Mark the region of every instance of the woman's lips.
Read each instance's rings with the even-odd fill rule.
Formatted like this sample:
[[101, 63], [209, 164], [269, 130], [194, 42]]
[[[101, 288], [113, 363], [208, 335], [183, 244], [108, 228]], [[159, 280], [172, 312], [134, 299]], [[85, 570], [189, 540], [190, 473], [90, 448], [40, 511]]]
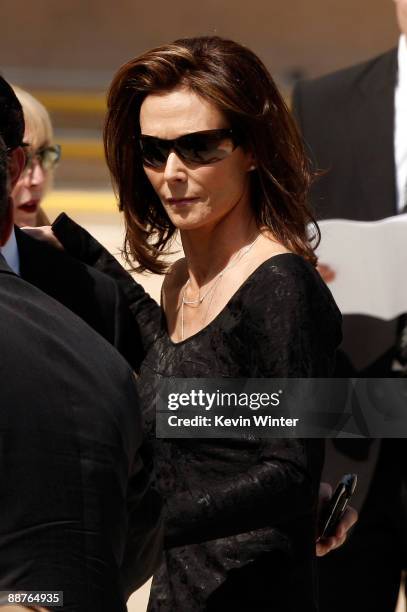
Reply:
[[195, 197], [193, 198], [167, 198], [167, 203], [174, 206], [182, 206], [190, 204], [196, 202], [199, 198]]
[[34, 213], [37, 211], [39, 204], [39, 200], [32, 200], [18, 206], [18, 209], [28, 213]]

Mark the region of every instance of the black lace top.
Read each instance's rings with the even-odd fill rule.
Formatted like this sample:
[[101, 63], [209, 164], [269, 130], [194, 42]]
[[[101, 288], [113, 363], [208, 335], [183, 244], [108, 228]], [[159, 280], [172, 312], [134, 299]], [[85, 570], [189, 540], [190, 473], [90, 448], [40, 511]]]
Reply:
[[95, 240], [65, 217], [59, 217], [53, 229], [70, 253], [114, 276], [123, 287], [134, 315], [138, 320], [143, 339], [139, 385], [147, 434], [153, 443], [158, 486], [165, 505], [166, 547], [163, 562], [154, 578], [149, 607], [149, 612], [189, 612], [226, 610], [292, 612], [317, 610], [314, 574], [315, 512], [323, 454], [323, 441], [295, 439], [220, 440], [184, 439], [155, 439], [155, 399], [158, 386], [164, 377], [326, 377], [332, 375], [336, 348], [341, 340], [339, 312], [329, 291], [316, 271], [299, 256], [292, 254], [277, 255], [261, 264], [243, 284], [216, 318], [197, 334], [179, 343], [173, 343], [167, 334], [165, 320], [159, 308]]

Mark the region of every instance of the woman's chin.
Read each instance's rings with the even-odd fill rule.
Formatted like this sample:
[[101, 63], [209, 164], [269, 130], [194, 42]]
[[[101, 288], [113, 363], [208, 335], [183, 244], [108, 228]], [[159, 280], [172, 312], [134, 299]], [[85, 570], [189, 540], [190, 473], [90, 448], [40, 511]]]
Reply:
[[170, 219], [174, 226], [180, 231], [192, 231], [210, 227], [216, 225], [220, 218], [211, 210], [208, 215], [208, 211], [189, 211], [185, 210], [175, 213], [169, 214]]
[[181, 231], [185, 231], [197, 229], [209, 223], [205, 216], [193, 214], [190, 212], [184, 211], [176, 214], [171, 214], [170, 218], [172, 222], [177, 229]]
[[19, 214], [15, 214], [15, 216], [14, 223], [19, 227], [35, 227], [36, 223], [37, 213], [17, 213]]

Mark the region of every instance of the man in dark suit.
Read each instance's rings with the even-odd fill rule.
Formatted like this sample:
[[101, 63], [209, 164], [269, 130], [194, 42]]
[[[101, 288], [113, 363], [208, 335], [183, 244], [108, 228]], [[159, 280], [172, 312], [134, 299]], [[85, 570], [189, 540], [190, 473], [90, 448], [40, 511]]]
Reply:
[[[159, 558], [161, 541], [159, 503], [150, 485], [150, 475], [141, 455], [142, 438], [138, 399], [131, 370], [112, 346], [73, 313], [13, 273], [0, 253], [0, 327], [1, 349], [0, 372], [0, 590], [63, 591], [64, 605], [60, 609], [72, 612], [125, 612], [125, 596], [143, 583], [151, 574]], [[0, 248], [4, 247], [12, 230], [11, 207], [6, 174], [10, 158], [0, 137]]]
[[[43, 243], [35, 240], [15, 227], [3, 249], [3, 255], [10, 266], [23, 278], [62, 303], [85, 321], [119, 350], [119, 351], [137, 371], [143, 357], [138, 329], [118, 286], [112, 279], [98, 271], [74, 259], [64, 252], [56, 250]], [[9, 150], [10, 183], [12, 187], [20, 174], [24, 161], [24, 152], [21, 146], [24, 133], [24, 120], [21, 106], [10, 85], [0, 76], [0, 132]]]
[[[406, 60], [407, 0], [396, 0], [397, 17], [402, 34], [397, 48], [367, 62], [312, 81], [298, 83], [294, 91], [293, 105], [304, 139], [316, 168], [326, 171], [315, 182], [311, 195], [318, 218], [342, 218], [371, 221], [398, 214], [405, 205], [407, 178], [407, 133], [403, 110], [407, 105]], [[341, 610], [368, 610], [372, 612], [391, 612], [395, 608], [403, 559], [403, 529], [406, 522], [400, 499], [402, 480], [404, 442], [400, 440], [387, 440], [380, 444], [356, 440], [344, 440], [328, 445], [327, 462], [324, 477], [330, 480], [333, 474], [348, 471], [362, 472], [358, 509], [362, 508], [357, 526], [345, 546], [320, 561], [321, 612], [335, 612]], [[344, 339], [343, 348], [361, 375], [391, 376], [396, 353], [398, 321], [386, 321], [356, 315], [344, 317]]]
[[[325, 172], [316, 180], [311, 193], [312, 201], [319, 219], [334, 218], [373, 221], [394, 215], [398, 213], [397, 184], [394, 150], [394, 103], [397, 74], [397, 48], [368, 62], [312, 81], [300, 82], [294, 90], [293, 108], [315, 167]], [[356, 315], [344, 316], [343, 327], [343, 348], [357, 369], [361, 370], [371, 365], [396, 342], [397, 320], [388, 322], [371, 317]]]

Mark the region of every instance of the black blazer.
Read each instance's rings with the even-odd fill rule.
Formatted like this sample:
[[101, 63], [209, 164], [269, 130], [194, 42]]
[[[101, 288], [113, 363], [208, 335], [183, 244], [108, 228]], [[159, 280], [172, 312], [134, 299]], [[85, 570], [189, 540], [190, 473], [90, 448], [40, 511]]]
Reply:
[[117, 283], [103, 273], [88, 266], [69, 256], [66, 252], [60, 251], [32, 238], [19, 229], [15, 228], [16, 237], [20, 260], [20, 274], [22, 278], [34, 285], [64, 305], [76, 314], [114, 346], [127, 360], [135, 370], [139, 368], [143, 355], [138, 328], [134, 322]]
[[394, 151], [394, 91], [397, 74], [397, 48], [365, 63], [342, 70], [318, 79], [298, 83], [293, 94], [293, 110], [316, 167], [327, 173], [317, 179], [311, 192], [312, 202], [320, 219], [329, 218], [343, 218], [366, 221], [379, 219], [397, 214], [396, 203], [396, 185]]
[[0, 335], [1, 341], [0, 376], [0, 590], [55, 590], [64, 592], [64, 606], [59, 609], [71, 612], [124, 612], [126, 594], [147, 579], [153, 570], [160, 552], [159, 504], [150, 486], [150, 474], [141, 455], [142, 434], [137, 394], [131, 370], [115, 349], [67, 309], [13, 273], [0, 255]]
[[[317, 178], [311, 191], [311, 200], [318, 219], [337, 218], [371, 221], [397, 214], [394, 150], [394, 91], [397, 75], [397, 48], [369, 61], [314, 80], [297, 83], [293, 95], [293, 109], [315, 168], [324, 172]], [[390, 321], [359, 315], [346, 315], [343, 320], [343, 350], [358, 371], [366, 370], [367, 375], [389, 376], [397, 330], [397, 319]], [[340, 375], [353, 375], [348, 371], [341, 371]]]
[[[394, 91], [397, 75], [397, 48], [368, 61], [314, 80], [298, 82], [293, 94], [293, 110], [315, 168], [324, 172], [315, 182], [311, 191], [311, 200], [319, 219], [332, 218], [344, 218], [358, 220], [376, 220], [397, 214], [396, 197], [396, 175], [394, 155]], [[360, 374], [384, 376], [389, 374], [397, 326], [396, 321], [386, 321], [358, 315], [343, 317], [343, 348], [359, 371], [368, 368]], [[356, 440], [346, 440], [335, 443], [349, 457], [338, 460], [335, 447], [328, 441], [324, 478], [334, 483], [344, 471], [357, 471], [360, 475], [355, 505], [360, 509], [364, 503], [380, 451], [378, 443], [372, 446], [366, 441]]]

